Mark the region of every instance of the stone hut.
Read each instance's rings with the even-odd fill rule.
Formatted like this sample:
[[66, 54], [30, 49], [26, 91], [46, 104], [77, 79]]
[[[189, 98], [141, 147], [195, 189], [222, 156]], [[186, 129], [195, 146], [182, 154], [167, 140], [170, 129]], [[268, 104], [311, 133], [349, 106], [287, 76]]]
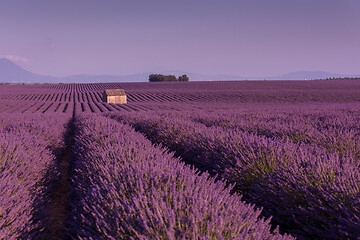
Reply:
[[127, 102], [127, 97], [124, 90], [122, 89], [105, 89], [103, 93], [103, 101], [108, 103], [121, 104], [126, 104]]

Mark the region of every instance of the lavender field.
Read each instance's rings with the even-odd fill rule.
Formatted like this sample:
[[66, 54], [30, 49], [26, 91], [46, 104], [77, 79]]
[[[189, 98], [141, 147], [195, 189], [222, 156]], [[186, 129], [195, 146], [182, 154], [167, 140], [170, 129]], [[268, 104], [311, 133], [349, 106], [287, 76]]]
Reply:
[[[360, 80], [324, 80], [320, 81], [253, 81], [229, 82], [135, 83], [0, 85], [0, 239], [303, 239], [360, 239]], [[102, 101], [102, 92], [106, 89], [124, 89], [128, 97], [128, 104], [109, 104]]]

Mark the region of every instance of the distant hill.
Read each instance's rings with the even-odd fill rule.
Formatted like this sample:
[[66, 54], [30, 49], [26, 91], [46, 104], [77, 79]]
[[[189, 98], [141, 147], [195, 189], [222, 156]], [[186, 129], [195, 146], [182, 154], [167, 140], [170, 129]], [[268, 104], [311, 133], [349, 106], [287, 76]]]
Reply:
[[148, 75], [146, 78], [141, 74], [125, 76], [107, 75], [92, 75], [81, 74], [77, 75], [74, 75], [66, 77], [62, 79], [62, 82], [67, 83], [95, 83], [104, 82], [102, 83], [109, 82], [143, 82], [147, 81]]
[[215, 81], [236, 80], [243, 80], [247, 79], [244, 77], [233, 75], [225, 75], [217, 74], [219, 75], [211, 74], [200, 74], [181, 71], [162, 71], [158, 72], [148, 72], [129, 75], [122, 75], [118, 76], [112, 75], [77, 75], [71, 76], [64, 78], [64, 82], [94, 82], [92, 83], [101, 82], [148, 82], [149, 76], [151, 74], [156, 74], [173, 75], [180, 76], [186, 74], [190, 79], [190, 81], [207, 81], [211, 80]]
[[60, 78], [35, 74], [23, 69], [19, 66], [12, 62], [6, 59], [0, 59], [0, 83], [76, 83], [87, 83], [110, 82], [148, 82], [149, 75], [153, 73], [166, 74], [180, 75], [187, 74], [191, 81], [207, 81], [212, 80], [216, 81], [225, 80], [243, 80], [246, 78], [233, 75], [221, 75], [201, 74], [178, 71], [149, 72], [127, 75], [90, 75], [84, 74], [74, 75], [62, 78]]
[[348, 77], [352, 78], [356, 77], [360, 77], [360, 74], [354, 75], [348, 75], [335, 73], [331, 73], [318, 71], [298, 71], [300, 72], [295, 72], [283, 75], [276, 77], [270, 77], [265, 79], [272, 80], [305, 80], [303, 79], [311, 80], [318, 79], [337, 78], [343, 78]]
[[307, 71], [295, 72], [275, 77], [253, 78], [247, 78], [243, 76], [220, 74], [202, 74], [187, 72], [177, 71], [148, 72], [129, 75], [90, 75], [82, 74], [69, 76], [64, 78], [60, 78], [32, 73], [24, 69], [7, 59], [0, 59], [0, 83], [88, 83], [111, 82], [148, 82], [148, 78], [150, 74], [155, 73], [170, 75], [170, 74], [178, 76], [185, 74], [190, 77], [190, 81], [208, 81], [245, 80], [304, 80], [333, 78], [356, 77], [360, 77], [360, 74], [356, 75], [348, 75], [333, 73], [314, 71]]
[[0, 58], [0, 82], [3, 83], [36, 83], [53, 82], [57, 82], [58, 78], [47, 76], [32, 73], [28, 71], [23, 69], [14, 63], [6, 59], [2, 58], [1, 60]]

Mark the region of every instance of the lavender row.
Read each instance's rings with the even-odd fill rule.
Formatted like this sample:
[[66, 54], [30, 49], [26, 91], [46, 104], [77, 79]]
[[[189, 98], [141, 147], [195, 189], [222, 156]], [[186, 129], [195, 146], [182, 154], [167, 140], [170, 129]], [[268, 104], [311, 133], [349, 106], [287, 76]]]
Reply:
[[74, 196], [71, 221], [69, 222], [71, 237], [76, 236], [80, 239], [250, 239], [292, 239], [289, 235], [282, 236], [276, 231], [271, 235], [269, 220], [259, 219], [260, 211], [241, 201], [241, 197], [237, 195], [230, 195], [231, 187], [225, 188], [225, 183], [220, 181], [216, 182], [206, 174], [199, 175], [196, 171], [185, 165], [172, 155], [159, 147], [155, 147], [145, 137], [128, 126], [120, 124], [113, 120], [100, 116], [87, 116], [75, 117], [75, 138], [74, 153], [76, 157], [73, 180]]
[[360, 130], [358, 126], [360, 119], [358, 110], [353, 111], [347, 111], [329, 108], [325, 106], [322, 110], [312, 110], [300, 111], [291, 109], [283, 110], [279, 112], [271, 113], [257, 112], [259, 113], [241, 113], [243, 114], [224, 112], [226, 111], [211, 114], [203, 112], [197, 113], [191, 113], [190, 118], [197, 122], [202, 123], [209, 127], [216, 126], [224, 128], [235, 129], [252, 133], [257, 135], [261, 135], [272, 138], [290, 139], [295, 142], [300, 142], [323, 148], [329, 152], [335, 152], [341, 156], [352, 154], [356, 160], [360, 158]]
[[48, 189], [58, 176], [59, 172], [56, 166], [56, 155], [63, 146], [63, 135], [65, 131], [64, 125], [68, 118], [63, 116], [57, 116], [56, 120], [52, 116], [40, 115], [2, 115], [0, 118], [0, 212], [0, 239], [33, 239], [38, 237], [44, 229], [44, 222], [45, 216], [44, 205], [47, 201], [48, 195]]
[[350, 155], [340, 157], [336, 154], [331, 154], [321, 148], [310, 147], [302, 143], [272, 139], [240, 131], [218, 128], [210, 128], [198, 123], [176, 117], [172, 117], [168, 114], [162, 116], [158, 113], [136, 114], [111, 114], [110, 117], [131, 125], [137, 130], [143, 133], [152, 141], [163, 145], [174, 151], [185, 160], [203, 170], [207, 170], [236, 184], [235, 188], [243, 194], [246, 200], [263, 207], [265, 215], [274, 215], [273, 221], [281, 226], [279, 228], [300, 238], [316, 238], [339, 239], [359, 237], [360, 195], [360, 184], [359, 163]]
[[51, 114], [2, 114], [0, 118], [0, 132], [17, 132], [24, 131], [29, 133], [32, 135], [42, 139], [49, 142], [49, 146], [53, 151], [57, 148], [61, 148], [65, 145], [64, 137], [66, 125], [71, 119], [71, 115], [67, 114], [57, 113]]
[[322, 109], [308, 107], [304, 109], [289, 106], [278, 109], [273, 109], [271, 111], [264, 109], [259, 109], [250, 111], [242, 109], [223, 110], [211, 111], [212, 112], [201, 110], [176, 113], [170, 111], [160, 113], [163, 115], [168, 115], [190, 120], [203, 124], [209, 127], [220, 127], [224, 129], [229, 129], [246, 132], [274, 139], [290, 140], [296, 143], [303, 143], [322, 148], [327, 151], [333, 153], [335, 152], [341, 156], [351, 154], [358, 160], [360, 156], [360, 137], [358, 123], [360, 120], [358, 107], [354, 105], [350, 106], [346, 109], [327, 105], [320, 108]]

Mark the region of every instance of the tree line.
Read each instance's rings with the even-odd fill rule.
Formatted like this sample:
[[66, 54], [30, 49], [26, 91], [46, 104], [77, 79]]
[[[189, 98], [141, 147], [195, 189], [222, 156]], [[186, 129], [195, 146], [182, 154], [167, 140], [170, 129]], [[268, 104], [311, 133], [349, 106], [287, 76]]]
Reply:
[[156, 74], [152, 74], [150, 75], [149, 76], [149, 82], [184, 82], [189, 81], [189, 77], [185, 74], [181, 76], [178, 77], [178, 78], [174, 75], [168, 75]]

